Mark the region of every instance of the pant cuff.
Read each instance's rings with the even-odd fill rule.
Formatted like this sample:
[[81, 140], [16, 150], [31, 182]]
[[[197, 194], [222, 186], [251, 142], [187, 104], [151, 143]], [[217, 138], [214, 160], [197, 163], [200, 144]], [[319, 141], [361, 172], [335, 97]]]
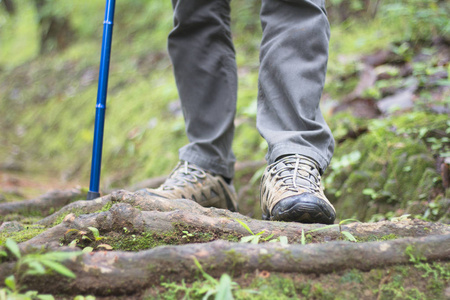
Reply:
[[228, 163], [223, 161], [217, 160], [212, 160], [204, 157], [195, 153], [183, 151], [179, 150], [179, 159], [197, 165], [203, 169], [211, 173], [222, 176], [226, 178], [232, 179], [234, 176], [234, 166], [235, 162]]
[[331, 158], [329, 159], [326, 158], [313, 149], [308, 147], [296, 145], [279, 145], [269, 150], [268, 155], [267, 153], [266, 159], [269, 165], [275, 162], [278, 157], [286, 155], [300, 154], [311, 158], [319, 164], [320, 172], [322, 174], [324, 173], [330, 162]]

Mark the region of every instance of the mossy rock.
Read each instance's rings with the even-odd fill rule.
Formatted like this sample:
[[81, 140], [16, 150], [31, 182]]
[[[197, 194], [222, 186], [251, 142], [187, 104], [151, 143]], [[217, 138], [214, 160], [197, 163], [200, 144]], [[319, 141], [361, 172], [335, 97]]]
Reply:
[[384, 214], [390, 211], [407, 211], [411, 202], [424, 200], [429, 201], [436, 197], [433, 193], [439, 178], [439, 174], [435, 169], [435, 153], [431, 152], [424, 140], [426, 135], [420, 133], [421, 129], [430, 132], [445, 125], [445, 119], [435, 115], [422, 113], [414, 113], [409, 116], [401, 116], [383, 120], [375, 120], [368, 122], [369, 131], [354, 140], [347, 140], [337, 146], [335, 156], [330, 169], [326, 175], [327, 194], [337, 209], [338, 218], [342, 219], [354, 217], [360, 220], [370, 220], [374, 214]]

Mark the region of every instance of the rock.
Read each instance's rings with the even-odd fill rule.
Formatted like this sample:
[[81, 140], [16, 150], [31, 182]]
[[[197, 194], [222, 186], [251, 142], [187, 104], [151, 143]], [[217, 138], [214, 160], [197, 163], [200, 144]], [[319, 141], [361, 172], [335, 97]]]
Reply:
[[380, 100], [377, 104], [378, 108], [383, 114], [387, 114], [391, 113], [394, 109], [397, 110], [397, 109], [402, 110], [407, 110], [413, 108], [414, 104], [413, 99], [414, 96], [413, 89], [409, 88], [408, 89], [400, 91], [393, 95]]

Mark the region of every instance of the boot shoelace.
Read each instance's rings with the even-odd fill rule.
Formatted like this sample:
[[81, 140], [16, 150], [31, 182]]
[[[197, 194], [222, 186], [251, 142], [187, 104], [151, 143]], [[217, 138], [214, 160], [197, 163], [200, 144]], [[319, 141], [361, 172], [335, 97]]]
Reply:
[[[282, 186], [286, 187], [288, 191], [289, 190], [295, 192], [300, 188], [306, 189], [312, 193], [321, 191], [319, 185], [320, 179], [320, 175], [314, 173], [318, 173], [316, 170], [317, 168], [312, 161], [309, 161], [309, 159], [296, 155], [283, 158], [276, 163], [278, 164], [283, 162], [284, 166], [277, 169], [276, 167], [273, 168], [272, 174], [282, 180]], [[307, 181], [309, 185], [302, 184], [297, 182], [297, 178]]]
[[189, 164], [186, 160], [183, 165], [179, 164], [174, 170], [167, 180], [162, 186], [162, 190], [172, 190], [176, 187], [184, 187], [188, 184], [192, 184], [197, 182], [201, 179], [207, 178], [205, 171], [195, 165]]

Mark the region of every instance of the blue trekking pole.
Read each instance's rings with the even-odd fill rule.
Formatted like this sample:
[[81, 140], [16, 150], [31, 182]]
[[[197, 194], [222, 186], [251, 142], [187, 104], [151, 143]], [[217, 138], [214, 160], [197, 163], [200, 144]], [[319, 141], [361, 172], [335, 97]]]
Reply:
[[100, 66], [99, 74], [97, 100], [95, 119], [95, 125], [93, 142], [92, 161], [91, 168], [90, 187], [87, 196], [87, 200], [92, 200], [100, 197], [99, 188], [103, 140], [104, 125], [106, 105], [107, 90], [109, 71], [113, 24], [115, 5], [115, 0], [106, 0], [105, 18], [104, 23], [102, 43]]

